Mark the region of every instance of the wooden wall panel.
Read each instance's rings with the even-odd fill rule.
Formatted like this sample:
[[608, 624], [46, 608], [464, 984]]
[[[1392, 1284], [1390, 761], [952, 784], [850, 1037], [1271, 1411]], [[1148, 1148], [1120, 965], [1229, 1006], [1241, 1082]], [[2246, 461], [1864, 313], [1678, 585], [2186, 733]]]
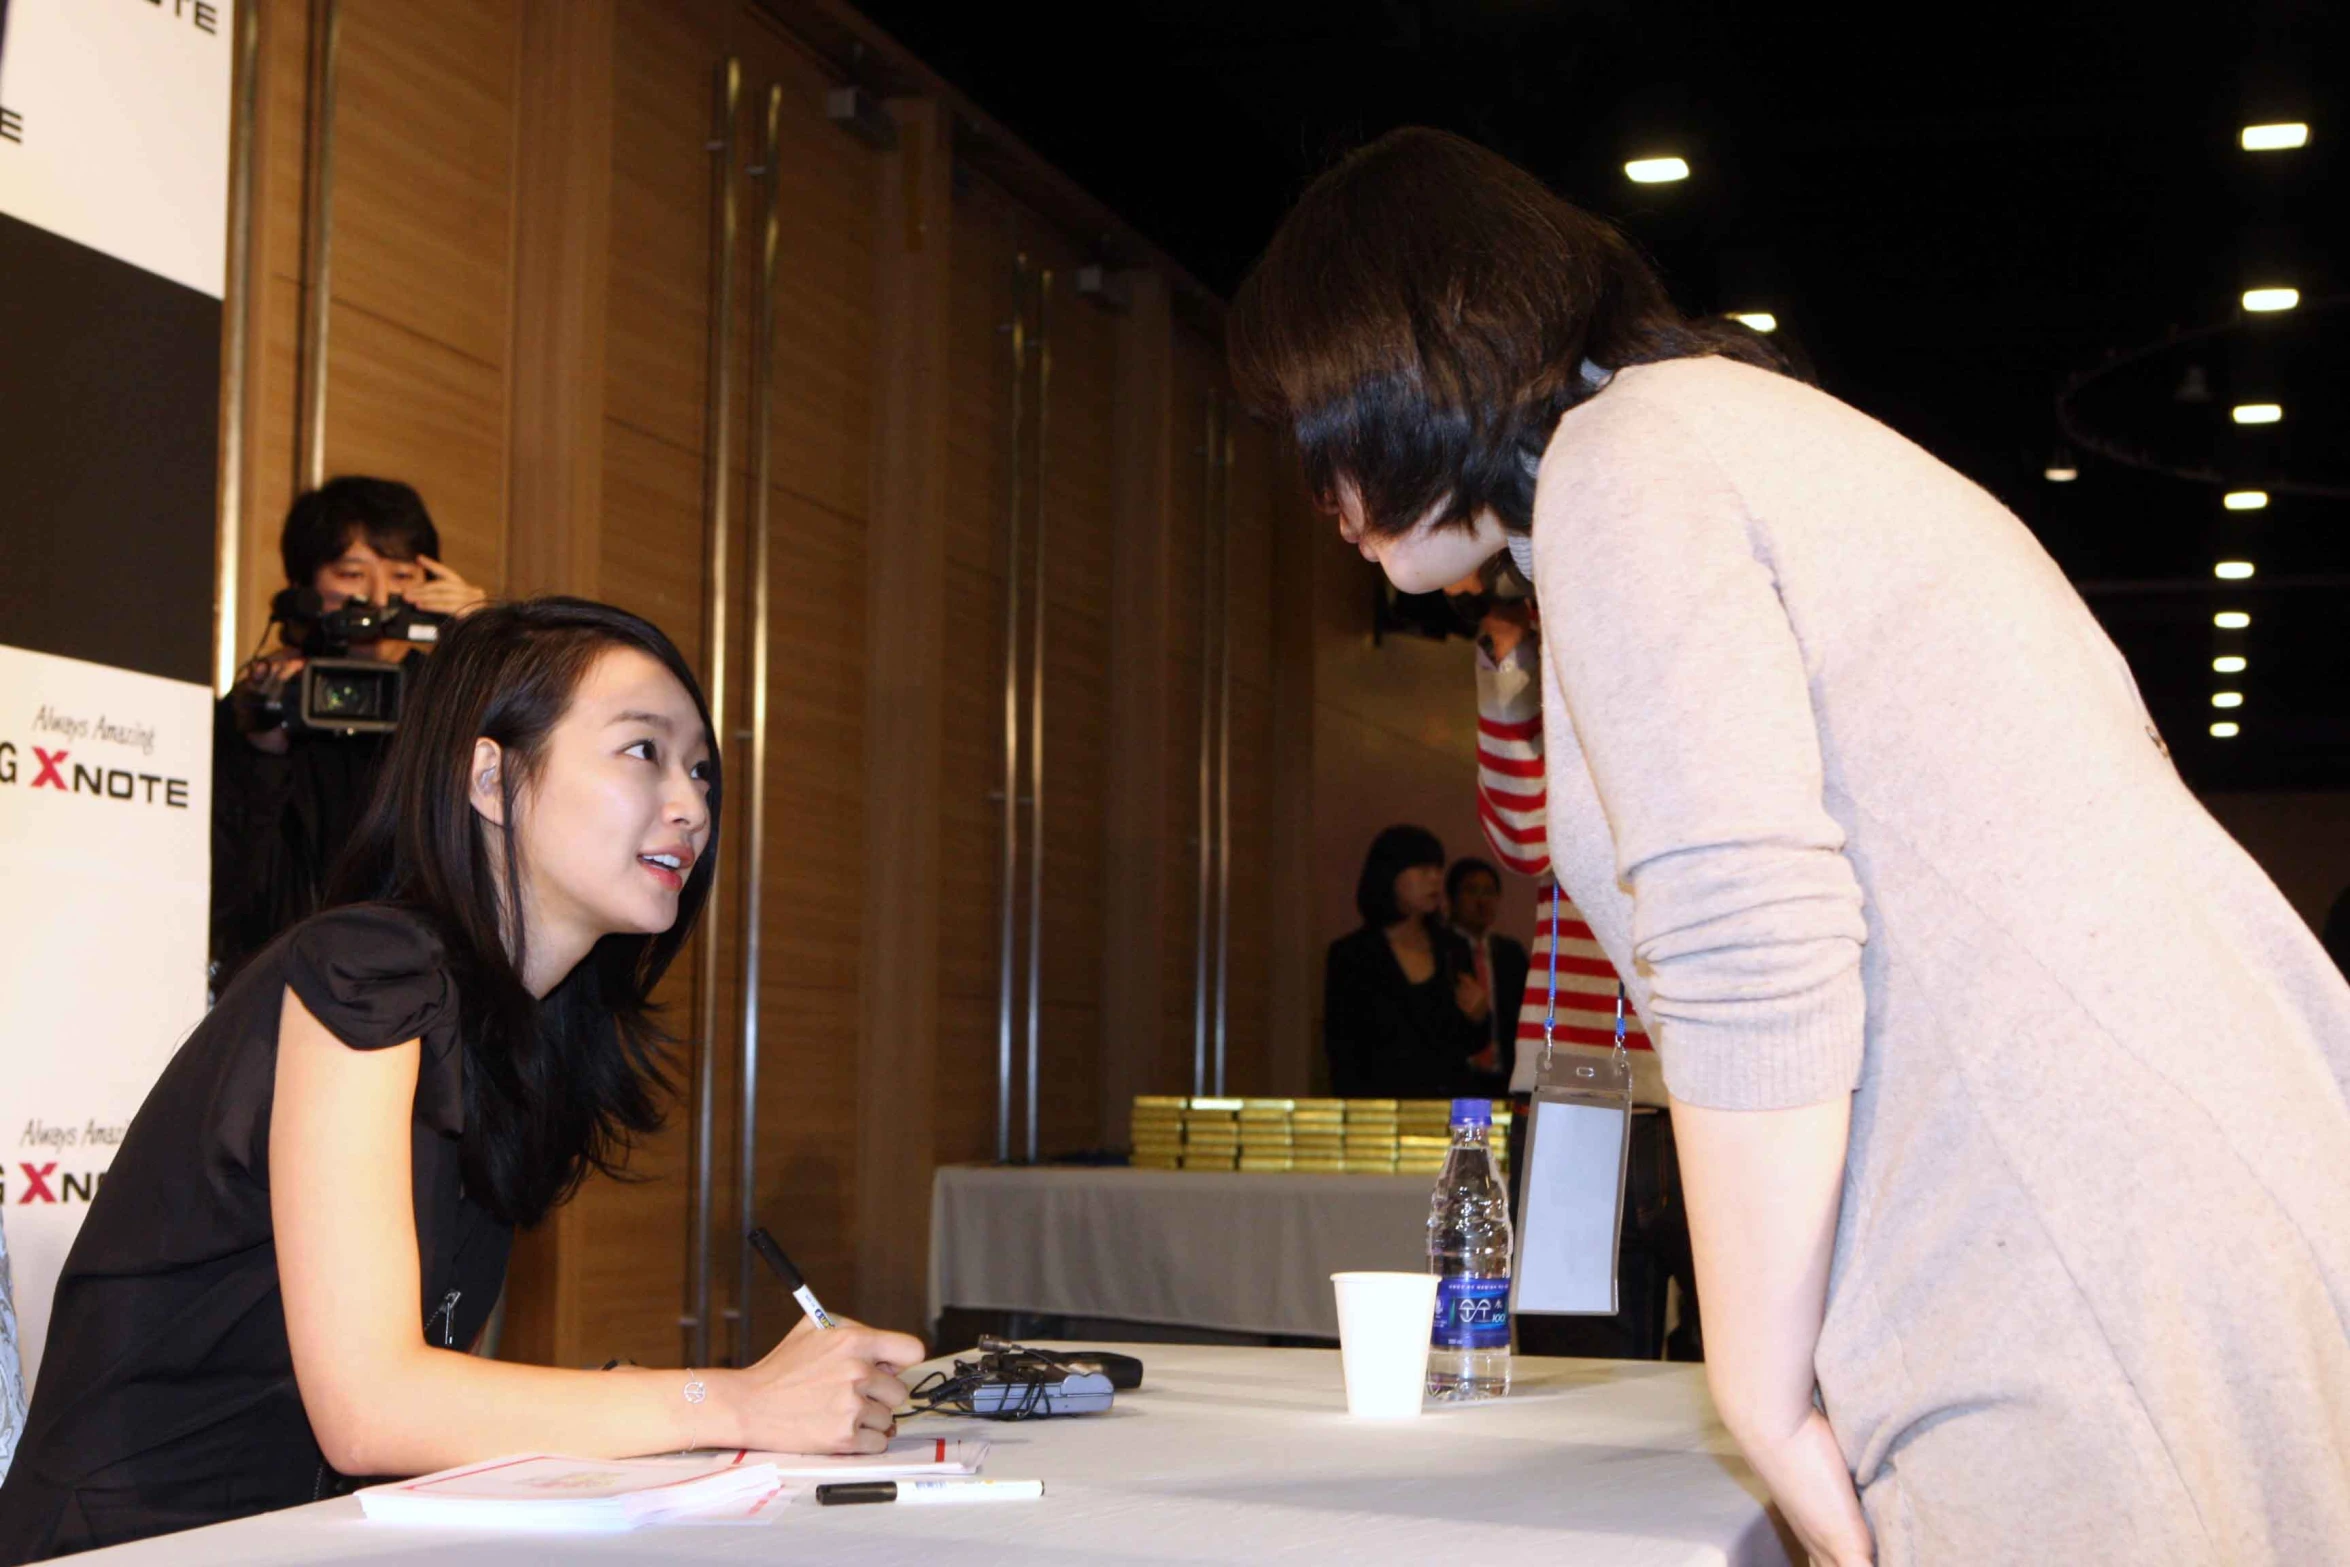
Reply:
[[[759, 1213], [810, 1279], [849, 1310], [859, 1291], [854, 1216], [857, 1142], [858, 996], [854, 990], [791, 985], [781, 974], [762, 986], [759, 1148], [755, 1176]], [[755, 1272], [754, 1321], [758, 1349], [770, 1345], [797, 1323], [799, 1310], [761, 1267]], [[734, 1208], [726, 1207], [717, 1237], [721, 1274], [729, 1274], [739, 1238], [732, 1234]], [[722, 1282], [722, 1295], [732, 1295], [731, 1277]]]
[[1231, 872], [1229, 941], [1227, 1091], [1241, 1095], [1303, 1092], [1303, 1084], [1278, 1083], [1268, 1048], [1271, 949], [1273, 944], [1271, 869], [1274, 863], [1269, 788], [1272, 753], [1270, 690], [1236, 679], [1232, 689], [1230, 728], [1232, 795], [1230, 815]]
[[693, 12], [656, 0], [621, 0], [616, 16], [613, 175], [605, 402], [607, 418], [687, 452], [701, 452], [705, 411], [709, 203], [709, 134], [715, 51]]
[[502, 369], [337, 299], [329, 333], [329, 409], [326, 427], [326, 464], [329, 474], [361, 473], [404, 480], [420, 491], [439, 531], [445, 564], [494, 595], [502, 586], [505, 543], [507, 454], [504, 442], [507, 383]]
[[947, 597], [948, 642], [951, 650], [942, 771], [942, 818], [941, 901], [947, 917], [941, 925], [940, 994], [955, 1001], [954, 1010], [983, 1010], [992, 1021], [999, 960], [1003, 719], [1003, 651], [1000, 579], [950, 562]]
[[675, 447], [617, 419], [606, 420], [604, 506], [601, 531], [600, 591], [606, 600], [647, 618], [666, 632], [691, 664], [702, 667], [704, 546], [701, 454]]
[[950, 327], [949, 363], [953, 392], [949, 443], [956, 475], [949, 499], [949, 559], [959, 566], [1000, 576], [1003, 569], [1002, 521], [1010, 492], [1009, 444], [1010, 337], [1013, 241], [1007, 204], [991, 185], [973, 178], [955, 193], [954, 305]]
[[861, 932], [860, 886], [866, 854], [862, 817], [866, 560], [864, 526], [777, 488], [770, 513], [776, 539], [768, 742], [769, 838], [764, 888], [763, 965], [780, 982], [799, 987], [856, 990]]
[[490, 365], [504, 366], [508, 352], [514, 184], [516, 70], [520, 37], [520, 0], [407, 0], [401, 5], [349, 5], [342, 7], [336, 131], [332, 293], [335, 297]]
[[[1164, 874], [1169, 892], [1165, 927], [1161, 939], [1163, 1008], [1153, 1084], [1136, 1091], [1184, 1095], [1192, 1092], [1196, 1020], [1199, 838], [1200, 666], [1195, 659], [1171, 653], [1167, 660], [1167, 723], [1165, 751], [1169, 779], [1162, 842]], [[1180, 583], [1183, 574], [1179, 560], [1173, 578]]]
[[[761, 115], [769, 81], [784, 86], [775, 370], [777, 484], [847, 516], [867, 516], [871, 453], [874, 262], [872, 240], [874, 191], [871, 149], [824, 117], [823, 94], [838, 81], [786, 40], [747, 54], [757, 64], [748, 79]], [[756, 228], [755, 208], [746, 210], [746, 230]]]

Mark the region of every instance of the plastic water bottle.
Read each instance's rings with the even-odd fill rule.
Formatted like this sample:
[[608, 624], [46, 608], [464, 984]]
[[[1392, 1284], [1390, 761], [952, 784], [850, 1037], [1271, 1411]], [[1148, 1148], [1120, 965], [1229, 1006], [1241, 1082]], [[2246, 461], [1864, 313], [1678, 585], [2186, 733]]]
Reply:
[[1427, 1381], [1428, 1395], [1441, 1400], [1467, 1401], [1502, 1397], [1509, 1391], [1511, 1371], [1509, 1299], [1513, 1238], [1506, 1193], [1497, 1173], [1490, 1148], [1491, 1103], [1483, 1099], [1455, 1099], [1451, 1113], [1451, 1146], [1432, 1196], [1428, 1246], [1431, 1271], [1439, 1277]]

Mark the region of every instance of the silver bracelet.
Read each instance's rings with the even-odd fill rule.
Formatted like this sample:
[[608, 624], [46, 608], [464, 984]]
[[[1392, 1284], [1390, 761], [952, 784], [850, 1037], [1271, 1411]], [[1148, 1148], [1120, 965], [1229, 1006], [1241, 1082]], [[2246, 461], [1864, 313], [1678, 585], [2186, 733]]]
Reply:
[[705, 1382], [696, 1374], [689, 1370], [688, 1379], [683, 1389], [683, 1397], [688, 1404], [701, 1405], [707, 1397], [707, 1388]]

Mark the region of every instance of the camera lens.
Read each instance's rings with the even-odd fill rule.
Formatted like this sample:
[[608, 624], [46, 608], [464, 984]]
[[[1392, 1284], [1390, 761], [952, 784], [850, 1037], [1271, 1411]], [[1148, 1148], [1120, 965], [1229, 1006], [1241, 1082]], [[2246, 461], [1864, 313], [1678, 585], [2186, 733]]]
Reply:
[[312, 684], [310, 709], [316, 717], [327, 722], [384, 721], [396, 716], [390, 709], [394, 672], [352, 671], [338, 670], [324, 675]]

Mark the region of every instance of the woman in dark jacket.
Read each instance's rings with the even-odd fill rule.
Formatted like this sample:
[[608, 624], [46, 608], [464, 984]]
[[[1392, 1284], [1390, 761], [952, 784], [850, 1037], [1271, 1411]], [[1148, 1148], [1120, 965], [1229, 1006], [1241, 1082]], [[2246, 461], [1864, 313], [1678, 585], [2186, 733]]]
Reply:
[[1489, 999], [1475, 978], [1458, 938], [1439, 925], [1445, 854], [1441, 841], [1425, 829], [1401, 824], [1382, 831], [1370, 848], [1355, 895], [1363, 927], [1331, 944], [1326, 963], [1324, 1038], [1335, 1094], [1348, 1097], [1437, 1098], [1493, 1092], [1493, 1081], [1471, 1063], [1488, 1045]]

